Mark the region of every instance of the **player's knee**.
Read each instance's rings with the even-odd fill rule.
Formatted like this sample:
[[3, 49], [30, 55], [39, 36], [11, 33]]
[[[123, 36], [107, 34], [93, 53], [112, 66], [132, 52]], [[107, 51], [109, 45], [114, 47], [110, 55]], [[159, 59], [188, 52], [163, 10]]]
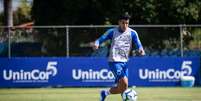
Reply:
[[119, 85], [118, 89], [119, 87], [119, 92], [122, 93], [128, 88], [128, 84], [127, 80], [123, 79], [122, 78], [122, 82], [121, 80]]
[[129, 87], [123, 86], [119, 88], [119, 93], [122, 93]]
[[128, 90], [128, 84], [123, 84], [125, 85], [122, 85], [120, 92], [123, 93], [127, 88]]

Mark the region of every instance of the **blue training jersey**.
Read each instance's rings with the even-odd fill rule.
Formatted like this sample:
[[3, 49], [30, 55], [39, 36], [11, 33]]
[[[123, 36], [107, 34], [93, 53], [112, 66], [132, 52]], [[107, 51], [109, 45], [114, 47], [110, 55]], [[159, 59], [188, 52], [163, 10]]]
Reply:
[[127, 62], [128, 60], [129, 54], [132, 47], [132, 44], [135, 44], [137, 49], [141, 49], [143, 48], [138, 36], [137, 32], [134, 30], [130, 28], [127, 28], [127, 30], [123, 32], [120, 32], [118, 27], [114, 28], [108, 30], [99, 38], [95, 41], [95, 44], [99, 46], [100, 44], [109, 39], [112, 40], [111, 46], [109, 54], [109, 62]]

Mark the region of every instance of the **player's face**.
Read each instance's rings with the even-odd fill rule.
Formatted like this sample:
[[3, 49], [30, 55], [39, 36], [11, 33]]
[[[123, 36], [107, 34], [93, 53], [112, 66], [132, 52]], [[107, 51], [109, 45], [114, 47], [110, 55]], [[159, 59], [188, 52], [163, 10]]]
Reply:
[[127, 29], [129, 24], [129, 20], [121, 19], [123, 20], [119, 20], [118, 24], [119, 22], [119, 27], [120, 27], [122, 31], [126, 31], [126, 29]]

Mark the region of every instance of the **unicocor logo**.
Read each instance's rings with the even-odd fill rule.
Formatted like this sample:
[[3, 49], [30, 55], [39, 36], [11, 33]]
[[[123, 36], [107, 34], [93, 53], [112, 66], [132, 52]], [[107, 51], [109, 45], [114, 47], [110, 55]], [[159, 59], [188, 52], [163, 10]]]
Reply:
[[34, 69], [30, 71], [26, 71], [22, 69], [21, 69], [17, 71], [15, 71], [11, 69], [7, 70], [3, 70], [3, 78], [6, 80], [11, 80], [17, 82], [28, 82], [37, 81], [35, 80], [40, 81], [45, 81], [43, 80], [47, 81], [51, 78], [50, 77], [56, 76], [57, 72], [57, 67], [56, 69], [57, 63], [56, 61], [49, 61], [47, 64], [46, 70], [44, 70]]
[[73, 69], [72, 72], [72, 78], [76, 80], [84, 80], [91, 81], [110, 80], [114, 80], [114, 76], [111, 71], [110, 71], [107, 69], [96, 70], [90, 69], [86, 70], [78, 69]]
[[192, 61], [183, 61], [181, 68], [181, 70], [177, 70], [173, 68], [170, 68], [166, 70], [161, 70], [158, 68], [150, 70], [151, 69], [139, 69], [139, 77], [142, 79], [146, 79], [154, 81], [158, 81], [173, 80], [179, 80], [181, 77], [186, 76], [190, 76], [192, 72], [192, 67], [191, 69]]

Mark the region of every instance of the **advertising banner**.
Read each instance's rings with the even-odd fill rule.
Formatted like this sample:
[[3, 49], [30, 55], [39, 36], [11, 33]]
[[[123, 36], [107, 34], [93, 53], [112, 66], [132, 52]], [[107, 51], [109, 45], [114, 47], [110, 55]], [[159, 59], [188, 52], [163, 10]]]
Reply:
[[1, 73], [0, 82], [0, 86], [3, 87], [40, 87], [51, 86], [55, 87], [70, 86], [108, 86], [112, 85], [114, 81], [114, 77], [112, 73], [108, 68], [107, 64], [107, 60], [104, 58], [14, 58], [10, 59], [2, 58], [0, 60], [0, 75]]
[[[76, 86], [80, 87], [93, 86], [110, 86], [114, 85], [114, 77], [111, 71], [108, 66], [107, 58], [76, 57], [66, 58], [39, 58], [12, 58], [11, 59], [5, 58], [0, 58], [0, 87], [50, 87], [48, 86], [55, 87]], [[200, 79], [200, 71], [199, 73], [200, 65], [200, 59], [195, 57], [191, 58], [155, 58], [146, 57], [142, 58], [131, 58], [128, 63], [129, 73], [129, 87], [134, 85], [139, 86], [180, 86], [180, 76], [194, 76], [196, 79], [196, 84]]]
[[200, 59], [195, 57], [193, 58], [162, 58], [152, 57], [148, 57], [146, 58], [142, 58], [132, 59], [130, 60], [128, 65], [129, 67], [129, 83], [130, 85], [143, 86], [180, 86], [181, 81], [181, 77], [187, 76], [191, 76], [195, 77], [195, 84], [198, 84], [200, 79]]

